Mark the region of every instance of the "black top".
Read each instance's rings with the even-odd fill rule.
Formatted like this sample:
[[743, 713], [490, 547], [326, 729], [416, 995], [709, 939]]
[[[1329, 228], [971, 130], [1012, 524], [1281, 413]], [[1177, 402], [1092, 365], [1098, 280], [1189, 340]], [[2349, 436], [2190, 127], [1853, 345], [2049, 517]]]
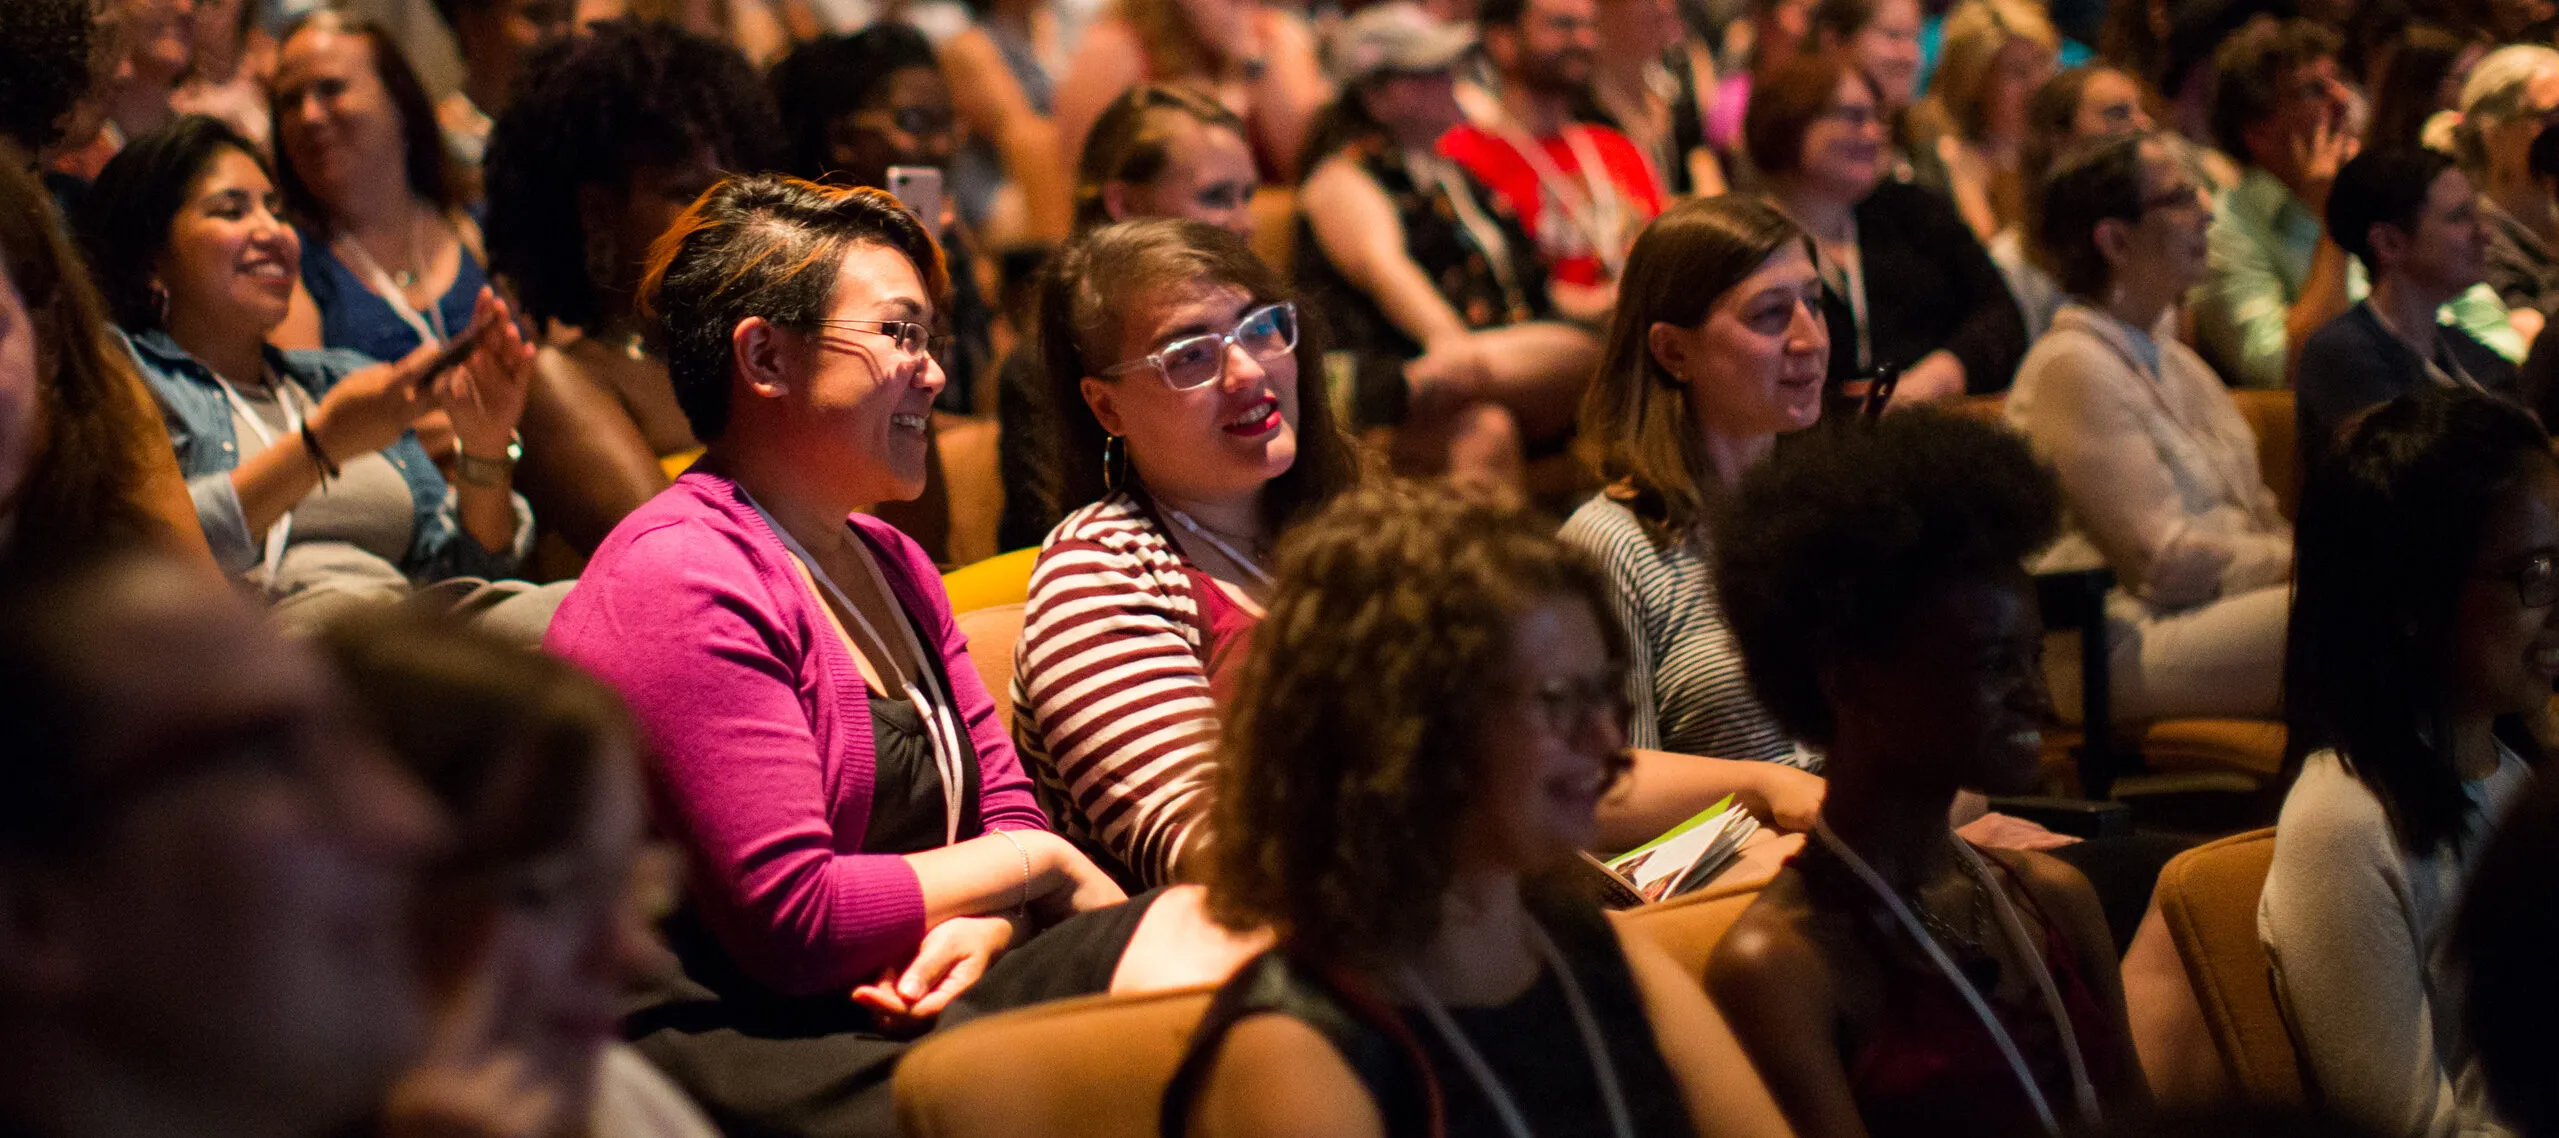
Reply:
[[[2028, 346], [2022, 316], [1998, 269], [1953, 205], [1940, 195], [1916, 185], [1887, 180], [1855, 207], [1873, 364], [1906, 368], [1939, 349], [1949, 350], [1965, 365], [1967, 393], [1986, 394], [2006, 391]], [[1858, 374], [1858, 330], [1849, 298], [1826, 286], [1824, 304], [1831, 340], [1829, 384], [1834, 391]]]
[[[625, 1035], [674, 1080], [727, 1135], [893, 1134], [888, 1079], [905, 1044], [882, 1037], [870, 1014], [841, 990], [798, 995], [777, 991], [748, 976], [690, 905], [680, 907], [660, 926], [678, 969], [648, 984], [626, 1004]], [[861, 852], [908, 853], [946, 846], [942, 779], [920, 713], [901, 698], [869, 696], [875, 755], [874, 790]], [[961, 840], [980, 835], [978, 767], [970, 739], [963, 731]], [[951, 690], [945, 668], [929, 658], [944, 692]]]
[[[1448, 1138], [1494, 1138], [1506, 1134], [1489, 1097], [1426, 1018], [1410, 1008], [1387, 1008], [1339, 975], [1310, 967], [1276, 951], [1247, 964], [1219, 993], [1168, 1093], [1161, 1128], [1167, 1136], [1184, 1133], [1190, 1107], [1227, 1028], [1253, 1014], [1271, 1010], [1303, 1019], [1328, 1038], [1369, 1091], [1392, 1136], [1428, 1135], [1429, 1103], [1437, 1099]], [[1605, 1137], [1613, 1133], [1592, 1063], [1558, 977], [1550, 967], [1525, 993], [1501, 1006], [1449, 1009], [1455, 1022], [1539, 1135]], [[1585, 899], [1531, 893], [1531, 913], [1554, 940], [1588, 1000], [1638, 1136], [1677, 1136], [1695, 1133], [1678, 1085], [1662, 1056], [1621, 945], [1603, 915]]]
[[[1372, 135], [1352, 139], [1338, 153], [1350, 159], [1384, 190], [1404, 229], [1406, 251], [1470, 329], [1490, 328], [1551, 317], [1553, 310], [1545, 268], [1535, 245], [1506, 200], [1454, 163], [1445, 163], [1501, 236], [1513, 278], [1506, 288], [1483, 246], [1473, 238], [1448, 190], [1436, 181], [1419, 185], [1389, 140]], [[1302, 213], [1296, 223], [1292, 273], [1331, 350], [1350, 352], [1359, 362], [1352, 397], [1354, 427], [1394, 424], [1404, 416], [1401, 364], [1421, 354], [1422, 346], [1405, 335], [1369, 294], [1347, 280], [1330, 262]]]
[[[2323, 457], [2347, 420], [2363, 409], [2387, 402], [2435, 380], [2418, 354], [2383, 326], [2366, 301], [2322, 325], [2301, 345], [2295, 381], [2298, 440], [2306, 461]], [[2455, 326], [2437, 325], [2436, 367], [2457, 380], [2463, 377], [2496, 394], [2520, 401], [2517, 369], [2509, 361]]]
[[937, 1031], [1002, 1011], [1063, 999], [1107, 993], [1118, 966], [1144, 918], [1164, 889], [1158, 888], [1137, 894], [1122, 903], [1075, 915], [1037, 934], [1028, 942], [1004, 954], [983, 976], [945, 1008], [936, 1025]]

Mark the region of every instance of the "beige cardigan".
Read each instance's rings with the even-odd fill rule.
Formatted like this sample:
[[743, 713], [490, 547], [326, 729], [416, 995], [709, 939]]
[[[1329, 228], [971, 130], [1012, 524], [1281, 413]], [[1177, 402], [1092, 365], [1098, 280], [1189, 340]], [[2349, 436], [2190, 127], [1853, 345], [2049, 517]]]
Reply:
[[2123, 590], [2156, 613], [2176, 611], [2289, 579], [2292, 535], [2260, 470], [2253, 433], [2229, 392], [2197, 353], [2169, 336], [2152, 337], [2099, 310], [2073, 302], [2056, 313], [2051, 328], [2030, 348], [2005, 403], [2005, 415], [2058, 474], [2070, 516], [2070, 531], [2039, 559], [2038, 570], [2109, 566]]

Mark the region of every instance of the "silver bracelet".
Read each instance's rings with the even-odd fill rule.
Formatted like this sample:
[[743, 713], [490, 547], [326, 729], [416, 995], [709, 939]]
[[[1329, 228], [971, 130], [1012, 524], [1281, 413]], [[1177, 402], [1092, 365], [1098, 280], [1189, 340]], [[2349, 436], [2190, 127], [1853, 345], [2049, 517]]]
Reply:
[[1027, 923], [1031, 896], [1031, 864], [1026, 849], [1019, 840], [1008, 831], [996, 830], [990, 832], [1003, 838], [1015, 848], [1021, 860], [1022, 874], [1021, 899], [1018, 911], [1019, 916]]

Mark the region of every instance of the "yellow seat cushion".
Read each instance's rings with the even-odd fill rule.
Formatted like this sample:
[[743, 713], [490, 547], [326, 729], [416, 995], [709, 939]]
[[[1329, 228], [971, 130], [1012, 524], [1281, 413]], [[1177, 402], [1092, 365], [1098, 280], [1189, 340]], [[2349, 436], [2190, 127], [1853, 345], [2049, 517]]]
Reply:
[[981, 608], [1026, 603], [1031, 575], [1040, 550], [1035, 547], [1026, 547], [958, 568], [944, 575], [944, 582], [953, 613], [964, 613]]

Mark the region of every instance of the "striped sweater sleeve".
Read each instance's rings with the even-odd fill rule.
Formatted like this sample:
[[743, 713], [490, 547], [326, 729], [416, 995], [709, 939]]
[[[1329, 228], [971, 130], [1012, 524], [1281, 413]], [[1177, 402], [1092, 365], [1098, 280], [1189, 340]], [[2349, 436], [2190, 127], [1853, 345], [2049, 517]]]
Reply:
[[1649, 541], [1631, 515], [1601, 495], [1577, 509], [1558, 533], [1559, 541], [1583, 554], [1599, 567], [1608, 585], [1611, 616], [1620, 624], [1626, 649], [1626, 693], [1631, 711], [1627, 732], [1627, 746], [1643, 750], [1662, 750], [1655, 656], [1644, 612], [1643, 585], [1640, 564]]
[[1062, 823], [1069, 832], [1097, 841], [1148, 885], [1166, 884], [1202, 825], [1211, 793], [1217, 725], [1200, 639], [1198, 611], [1179, 561], [1147, 519], [1107, 500], [1061, 526], [1034, 571], [1017, 662], [1017, 697], [1025, 748], [1054, 792], [1064, 796]]

